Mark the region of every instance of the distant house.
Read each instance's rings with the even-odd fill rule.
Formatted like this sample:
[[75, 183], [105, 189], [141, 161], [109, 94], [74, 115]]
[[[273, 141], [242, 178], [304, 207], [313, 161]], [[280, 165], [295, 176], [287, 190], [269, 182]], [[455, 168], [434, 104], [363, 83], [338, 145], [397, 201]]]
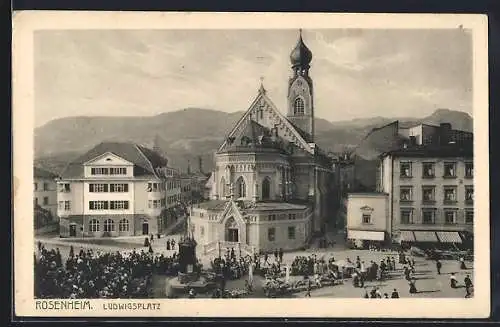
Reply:
[[69, 164], [62, 173], [57, 185], [58, 214], [60, 218], [60, 235], [67, 237], [76, 237], [87, 236], [92, 237], [130, 235], [145, 235], [162, 233], [168, 223], [166, 214], [167, 204], [167, 196], [180, 197], [175, 192], [180, 190], [180, 186], [174, 170], [168, 167], [168, 161], [153, 150], [134, 143], [104, 142], [99, 144]]
[[33, 183], [34, 191], [33, 200], [35, 209], [38, 207], [43, 209], [50, 213], [50, 217], [52, 221], [57, 221], [57, 202], [56, 181], [57, 175], [47, 170], [38, 167], [34, 167], [34, 185]]

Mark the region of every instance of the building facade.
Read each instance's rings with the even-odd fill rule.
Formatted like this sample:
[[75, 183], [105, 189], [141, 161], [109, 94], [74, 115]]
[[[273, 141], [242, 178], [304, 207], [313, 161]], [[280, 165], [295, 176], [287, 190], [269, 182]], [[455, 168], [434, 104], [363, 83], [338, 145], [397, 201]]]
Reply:
[[[386, 240], [412, 243], [461, 243], [471, 239], [473, 231], [474, 213], [473, 142], [471, 133], [453, 131], [448, 123], [438, 127], [420, 126], [411, 129], [406, 142], [401, 143], [401, 148], [381, 153], [377, 178], [377, 191], [387, 194], [387, 209]], [[354, 211], [348, 213], [348, 220], [356, 220], [357, 216]], [[371, 195], [368, 195], [365, 200], [357, 197], [357, 201], [368, 202]], [[425, 133], [426, 128], [432, 133]], [[369, 234], [363, 236], [369, 239]]]
[[131, 143], [103, 142], [75, 160], [66, 167], [57, 183], [58, 214], [60, 218], [60, 234], [64, 237], [89, 237], [143, 235], [162, 233], [167, 224], [166, 211], [167, 207], [167, 193], [170, 197], [173, 189], [167, 190], [169, 185], [175, 184], [174, 171], [167, 166], [167, 160], [148, 148]]
[[301, 37], [291, 54], [292, 74], [288, 82], [288, 104], [286, 117], [279, 111], [268, 96], [262, 84], [250, 107], [236, 124], [216, 153], [215, 158], [215, 168], [210, 179], [210, 196], [211, 200], [194, 208], [191, 218], [196, 237], [205, 245], [205, 252], [215, 251], [219, 240], [245, 248], [251, 247], [260, 250], [270, 250], [278, 248], [289, 249], [302, 247], [309, 241], [313, 233], [322, 233], [328, 219], [332, 217], [328, 201], [331, 196], [333, 173], [331, 160], [314, 142], [314, 111], [313, 84], [309, 71], [312, 54]]
[[57, 175], [50, 172], [42, 168], [34, 167], [34, 192], [33, 199], [35, 208], [39, 207], [49, 212], [52, 219], [52, 221], [57, 221], [57, 198], [56, 181]]

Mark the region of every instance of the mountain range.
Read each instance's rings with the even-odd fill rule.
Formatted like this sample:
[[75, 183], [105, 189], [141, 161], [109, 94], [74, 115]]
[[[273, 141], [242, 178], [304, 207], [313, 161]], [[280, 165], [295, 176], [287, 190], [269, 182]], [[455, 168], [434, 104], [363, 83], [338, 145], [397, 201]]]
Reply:
[[[35, 151], [35, 164], [56, 173], [60, 172], [69, 161], [103, 141], [128, 141], [152, 147], [156, 145], [169, 160], [169, 165], [186, 171], [188, 161], [193, 171], [199, 171], [199, 157], [202, 157], [203, 172], [210, 172], [213, 167], [213, 154], [244, 112], [227, 113], [222, 111], [194, 108], [188, 108], [154, 116], [132, 117], [109, 117], [105, 116], [81, 117], [69, 117], [53, 120], [35, 129], [34, 137]], [[473, 119], [468, 113], [446, 109], [438, 109], [432, 115], [422, 118], [409, 117], [405, 118], [377, 117], [331, 122], [318, 117], [315, 122], [316, 143], [327, 152], [340, 152], [356, 146], [366, 134], [374, 128], [382, 126], [398, 119], [401, 125], [418, 123], [437, 124], [449, 121], [454, 129], [473, 131]]]

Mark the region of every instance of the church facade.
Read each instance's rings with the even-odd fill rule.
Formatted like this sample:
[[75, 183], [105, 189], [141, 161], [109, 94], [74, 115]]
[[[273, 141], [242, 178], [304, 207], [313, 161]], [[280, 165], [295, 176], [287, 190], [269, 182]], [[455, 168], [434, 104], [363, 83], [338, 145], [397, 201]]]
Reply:
[[333, 178], [332, 161], [315, 143], [313, 81], [309, 74], [312, 55], [300, 35], [298, 42], [290, 55], [292, 74], [288, 82], [288, 105], [284, 116], [271, 100], [262, 84], [254, 101], [233, 128], [215, 154], [215, 168], [210, 179], [210, 200], [193, 207], [190, 221], [192, 231], [199, 244], [204, 246], [204, 252], [221, 251], [221, 242], [237, 249], [251, 250], [297, 249], [307, 244], [313, 234], [322, 232], [328, 219], [332, 218], [329, 203]]

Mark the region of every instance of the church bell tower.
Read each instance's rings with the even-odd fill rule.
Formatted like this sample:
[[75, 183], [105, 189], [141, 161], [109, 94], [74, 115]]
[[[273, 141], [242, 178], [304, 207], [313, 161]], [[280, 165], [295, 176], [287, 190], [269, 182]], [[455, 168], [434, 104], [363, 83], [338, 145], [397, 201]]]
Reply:
[[289, 80], [288, 87], [288, 108], [287, 117], [290, 122], [303, 131], [307, 142], [314, 143], [314, 114], [313, 91], [313, 84], [309, 74], [310, 63], [312, 59], [312, 53], [305, 44], [302, 38], [302, 31], [300, 30], [297, 44], [290, 54], [290, 59], [292, 67], [292, 75]]

